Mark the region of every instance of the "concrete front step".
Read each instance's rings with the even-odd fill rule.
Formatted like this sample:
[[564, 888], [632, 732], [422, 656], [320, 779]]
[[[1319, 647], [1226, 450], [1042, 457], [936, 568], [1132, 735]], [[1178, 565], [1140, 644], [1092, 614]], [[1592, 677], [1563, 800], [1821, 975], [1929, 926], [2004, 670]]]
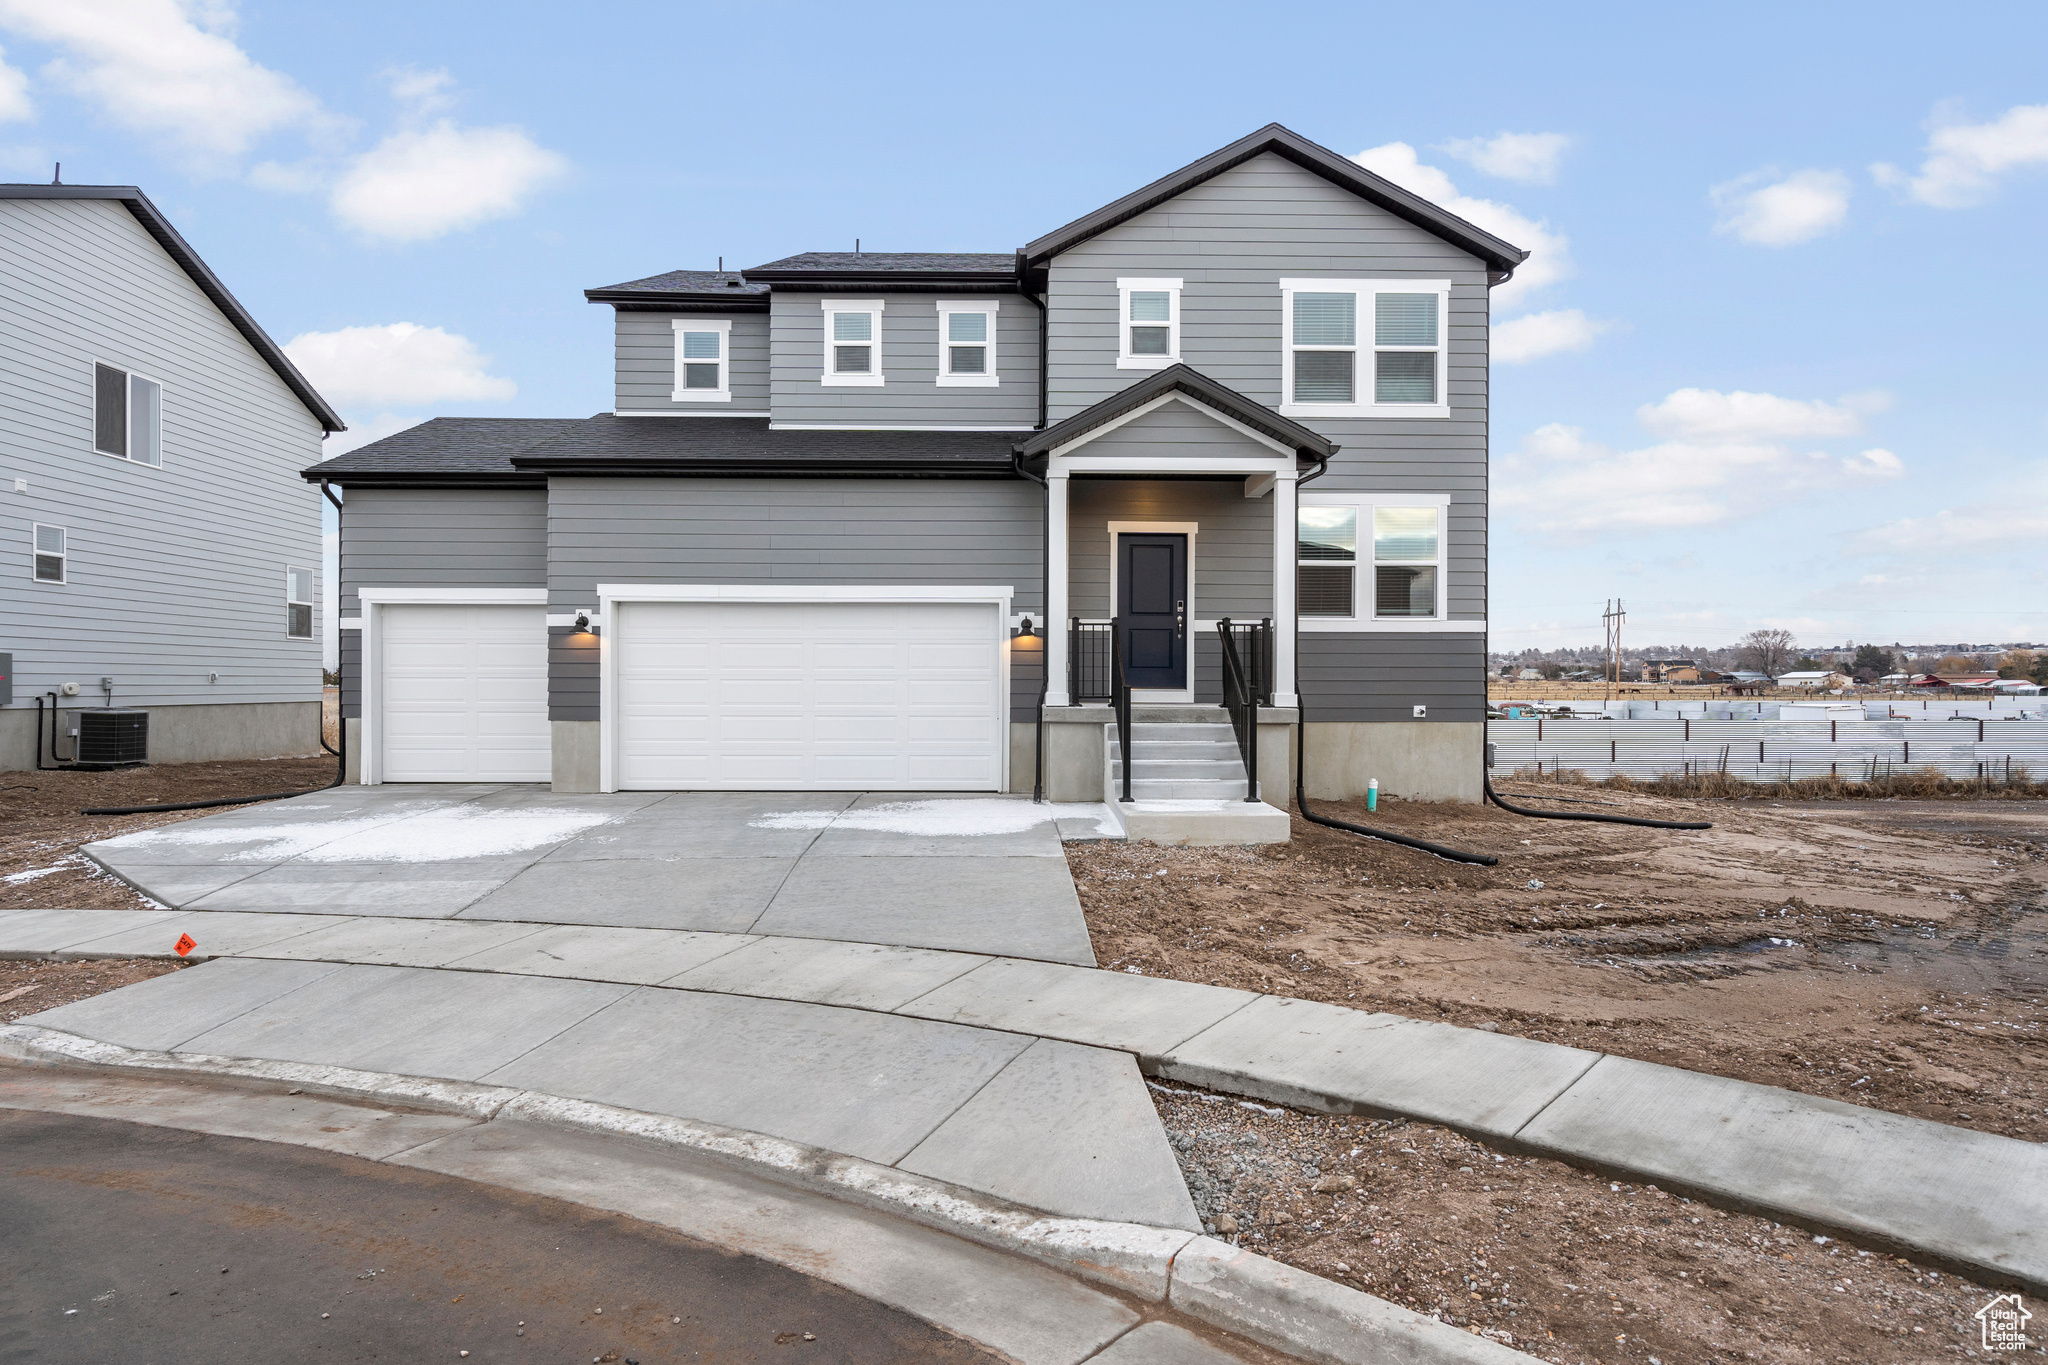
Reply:
[[[1134, 778], [1163, 778], [1231, 780], [1242, 781], [1244, 774], [1242, 763], [1236, 756], [1191, 758], [1175, 756], [1155, 756], [1148, 752], [1135, 759], [1131, 768]], [[1111, 771], [1120, 775], [1123, 766], [1119, 757], [1111, 756]]]
[[1112, 793], [1107, 804], [1127, 840], [1148, 840], [1160, 844], [1200, 846], [1205, 845], [1243, 845], [1288, 842], [1292, 831], [1288, 814], [1262, 802], [1243, 801], [1243, 781], [1239, 782], [1235, 799], [1173, 798], [1140, 793], [1140, 784], [1134, 778], [1132, 803], [1125, 804]]
[[1131, 806], [1121, 803], [1124, 752], [1115, 726], [1106, 727], [1105, 793], [1128, 838], [1146, 838], [1163, 843], [1254, 843], [1284, 841], [1288, 836], [1288, 818], [1267, 805], [1244, 800], [1250, 789], [1235, 733], [1221, 707], [1183, 707], [1161, 717], [1156, 710], [1131, 728]]

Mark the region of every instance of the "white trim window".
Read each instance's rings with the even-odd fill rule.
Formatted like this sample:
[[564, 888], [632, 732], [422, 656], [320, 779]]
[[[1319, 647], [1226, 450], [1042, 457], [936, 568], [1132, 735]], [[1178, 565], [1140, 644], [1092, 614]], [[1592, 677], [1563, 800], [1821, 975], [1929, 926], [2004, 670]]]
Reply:
[[827, 298], [820, 300], [823, 317], [823, 386], [883, 386], [882, 327], [883, 301]]
[[309, 568], [287, 566], [286, 574], [286, 635], [290, 638], [311, 639], [313, 635], [314, 607], [314, 572]]
[[161, 435], [162, 386], [156, 380], [99, 361], [94, 363], [94, 451], [144, 465], [160, 468], [162, 462]]
[[1118, 368], [1158, 370], [1179, 362], [1181, 358], [1181, 293], [1184, 281], [1179, 278], [1120, 277], [1116, 281], [1118, 292]]
[[731, 321], [726, 319], [675, 318], [673, 322], [674, 340], [674, 379], [672, 402], [731, 402], [730, 365]]
[[947, 387], [996, 387], [999, 383], [997, 372], [997, 327], [999, 300], [941, 300], [936, 303], [939, 325], [937, 385]]
[[1282, 413], [1289, 416], [1447, 418], [1447, 346], [1449, 281], [1434, 280], [1282, 279]]
[[[1447, 621], [1447, 545], [1448, 497], [1424, 495], [1303, 494], [1298, 511], [1296, 586], [1298, 615], [1306, 629], [1442, 629], [1454, 624]], [[1483, 630], [1483, 622], [1455, 622], [1456, 628]]]
[[32, 525], [32, 556], [31, 577], [38, 582], [62, 584], [68, 582], [68, 536], [65, 527], [37, 523]]

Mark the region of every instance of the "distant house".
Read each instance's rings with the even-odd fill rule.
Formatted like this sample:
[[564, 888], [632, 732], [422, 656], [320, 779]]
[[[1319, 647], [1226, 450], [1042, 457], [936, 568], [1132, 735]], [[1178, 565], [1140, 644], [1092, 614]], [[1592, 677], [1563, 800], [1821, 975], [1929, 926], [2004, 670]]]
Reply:
[[1911, 685], [1919, 679], [1922, 675], [1903, 673], [1892, 673], [1881, 677], [1878, 681], [1879, 685], [1888, 687], [1897, 688]]
[[2018, 695], [2039, 695], [2043, 690], [2040, 684], [2027, 679], [2000, 679], [1993, 686], [1991, 690], [2001, 694]]
[[1734, 682], [1742, 684], [1770, 684], [1774, 680], [1766, 673], [1756, 670], [1736, 669], [1729, 676]]
[[1964, 675], [1929, 675], [1918, 685], [1936, 688], [1946, 688], [1954, 690], [1990, 690], [2002, 680], [1994, 673]]
[[1826, 690], [1851, 685], [1852, 680], [1844, 674], [1831, 670], [1798, 671], [1780, 675], [1774, 680], [1779, 687], [1817, 690]]
[[1645, 659], [1642, 665], [1643, 681], [1673, 683], [1702, 681], [1701, 670], [1693, 659], [1667, 659], [1663, 660]]

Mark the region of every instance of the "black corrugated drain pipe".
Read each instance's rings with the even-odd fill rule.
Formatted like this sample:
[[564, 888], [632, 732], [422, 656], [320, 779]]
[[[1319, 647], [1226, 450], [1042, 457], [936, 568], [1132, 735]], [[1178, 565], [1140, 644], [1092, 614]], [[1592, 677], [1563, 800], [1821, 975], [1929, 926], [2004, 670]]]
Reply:
[[1666, 821], [1636, 817], [1575, 812], [1540, 810], [1513, 805], [1499, 797], [1491, 786], [1490, 777], [1482, 768], [1482, 781], [1486, 798], [1500, 808], [1518, 815], [1534, 818], [1621, 824], [1653, 828], [1699, 830], [1714, 828], [1711, 822]]

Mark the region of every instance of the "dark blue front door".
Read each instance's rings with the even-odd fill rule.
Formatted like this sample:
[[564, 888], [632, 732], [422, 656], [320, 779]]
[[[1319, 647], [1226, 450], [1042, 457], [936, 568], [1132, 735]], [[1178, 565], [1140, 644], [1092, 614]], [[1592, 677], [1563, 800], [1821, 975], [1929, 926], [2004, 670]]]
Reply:
[[1187, 685], [1187, 535], [1178, 533], [1122, 533], [1118, 538], [1118, 613], [1129, 686], [1146, 689], [1184, 689]]

